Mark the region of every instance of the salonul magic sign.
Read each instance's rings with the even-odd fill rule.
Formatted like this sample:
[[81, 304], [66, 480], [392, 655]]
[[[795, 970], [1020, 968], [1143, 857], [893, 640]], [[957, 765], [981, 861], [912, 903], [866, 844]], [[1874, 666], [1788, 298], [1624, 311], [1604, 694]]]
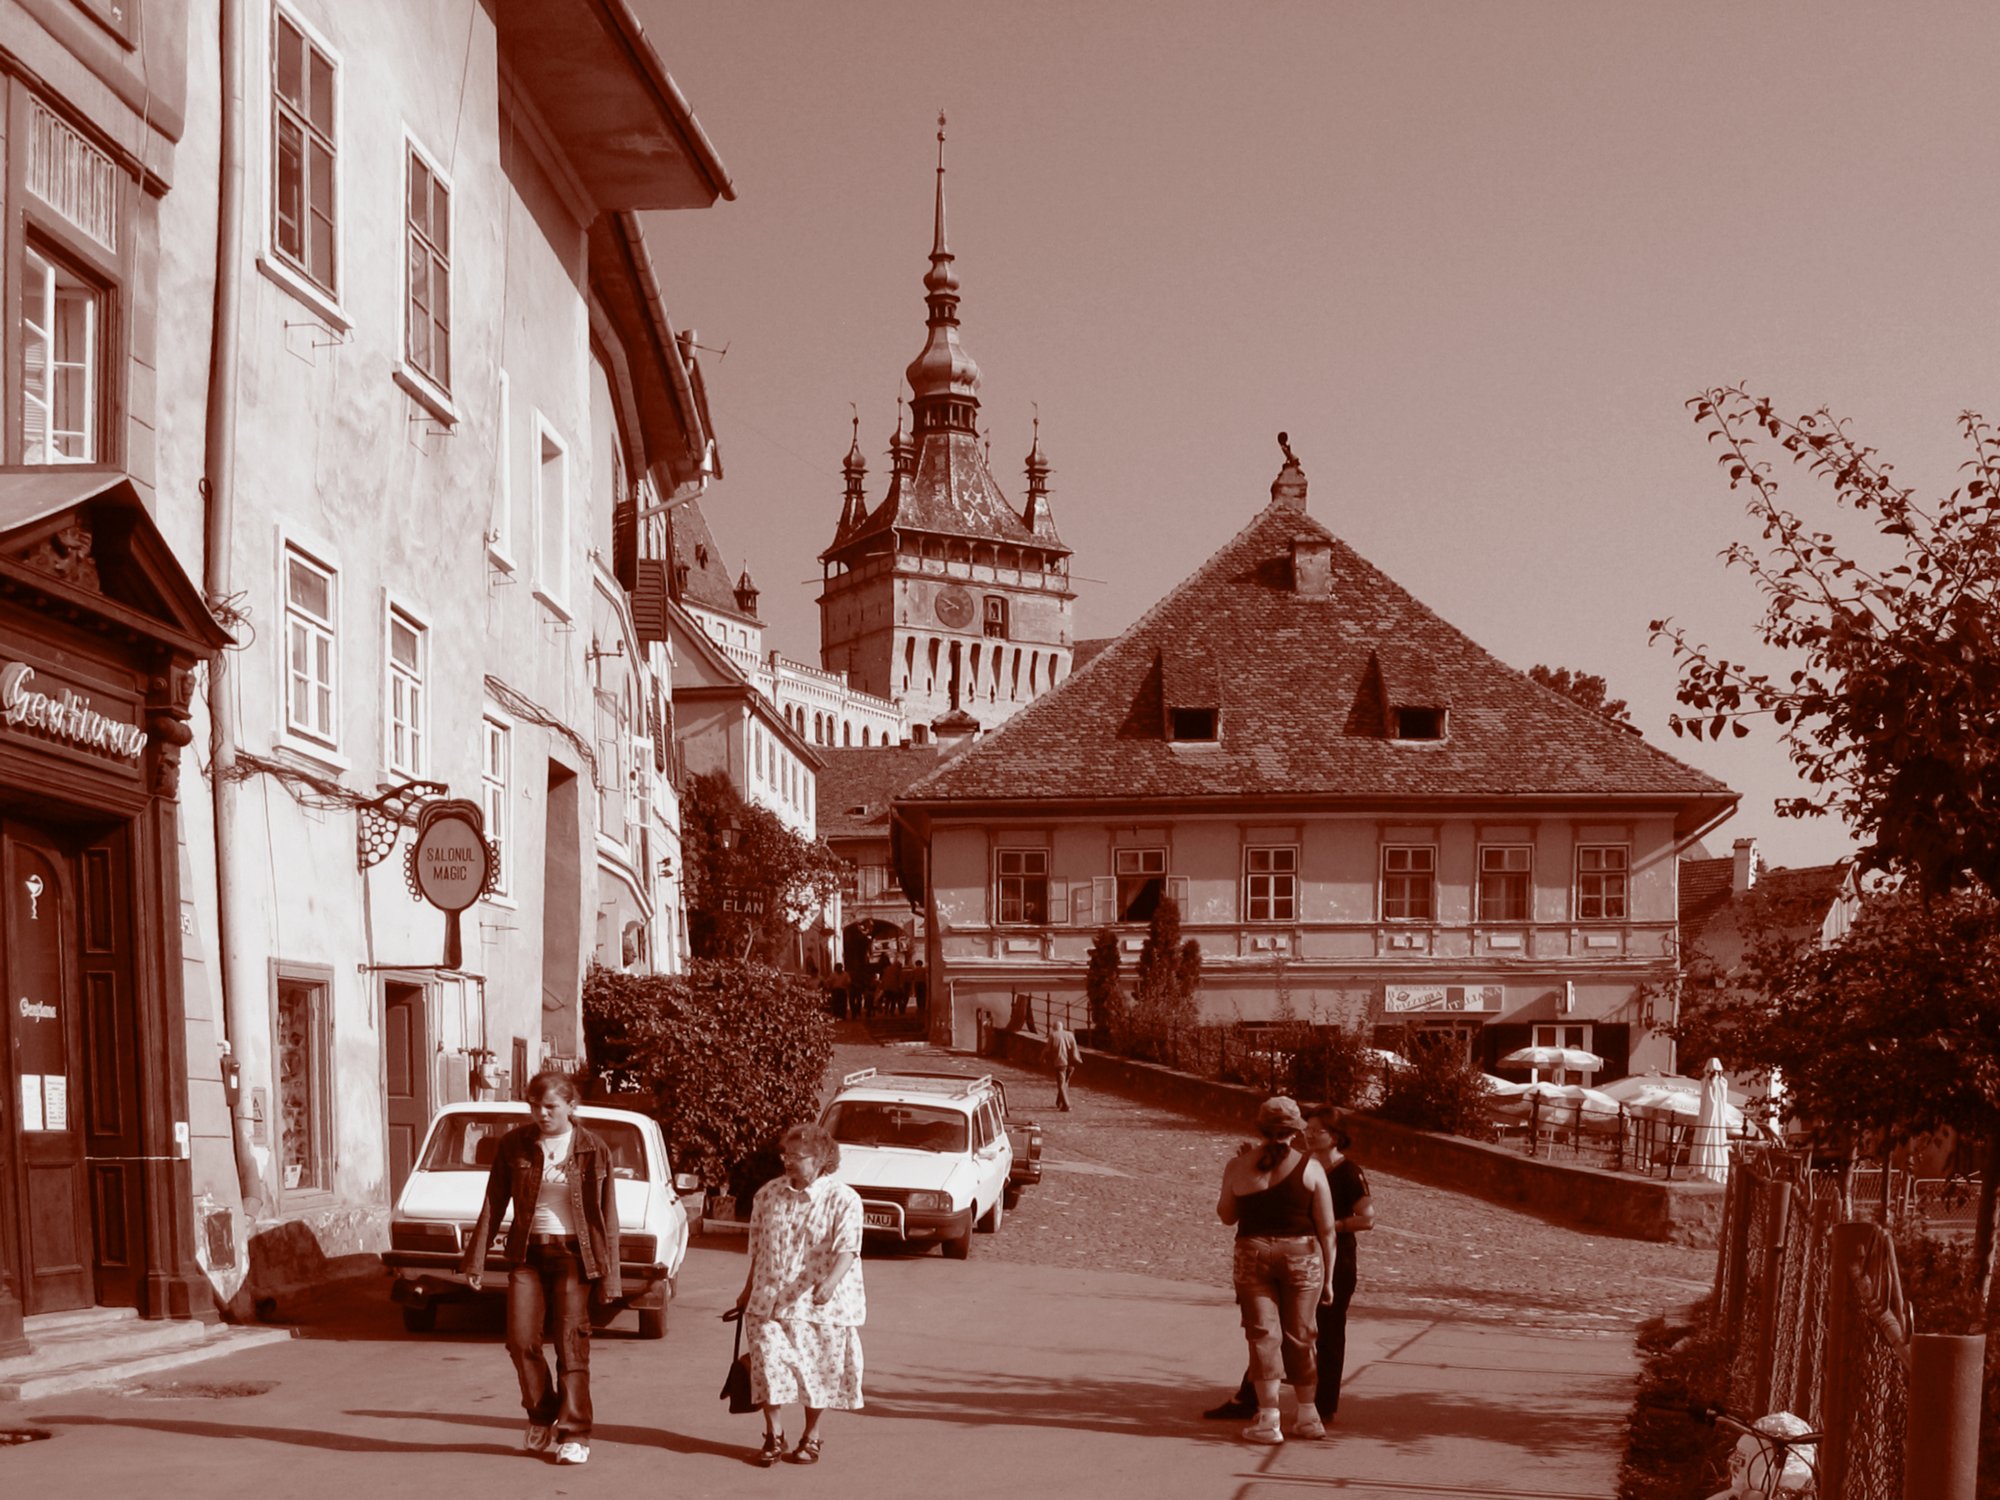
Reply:
[[38, 730], [82, 748], [125, 759], [139, 759], [149, 738], [142, 728], [110, 717], [93, 708], [90, 698], [66, 687], [51, 695], [31, 686], [37, 676], [36, 669], [21, 662], [0, 662], [0, 721], [10, 728]]

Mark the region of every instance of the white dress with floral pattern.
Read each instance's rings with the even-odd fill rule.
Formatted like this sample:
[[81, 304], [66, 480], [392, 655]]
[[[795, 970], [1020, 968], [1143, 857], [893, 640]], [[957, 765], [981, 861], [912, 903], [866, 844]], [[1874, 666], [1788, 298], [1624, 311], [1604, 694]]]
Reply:
[[[858, 1195], [848, 1186], [824, 1175], [800, 1190], [779, 1177], [757, 1192], [748, 1226], [751, 1292], [745, 1309], [754, 1399], [761, 1404], [781, 1405], [796, 1401], [817, 1409], [861, 1408], [862, 1351], [859, 1330], [867, 1315], [860, 1259], [864, 1213]], [[855, 1256], [823, 1304], [814, 1301], [814, 1291], [843, 1251]]]

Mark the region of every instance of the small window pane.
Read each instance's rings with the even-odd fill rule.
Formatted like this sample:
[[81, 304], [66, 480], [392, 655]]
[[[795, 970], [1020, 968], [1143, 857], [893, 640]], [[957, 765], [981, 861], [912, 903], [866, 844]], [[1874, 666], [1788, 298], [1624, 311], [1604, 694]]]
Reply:
[[287, 21], [280, 17], [277, 26], [277, 87], [281, 97], [295, 104], [302, 103], [304, 71], [303, 57], [304, 51], [302, 35]]
[[323, 621], [330, 619], [330, 585], [327, 577], [296, 558], [289, 564], [289, 598], [294, 605], [311, 613]]
[[310, 52], [310, 95], [308, 101], [308, 118], [314, 129], [322, 135], [331, 138], [334, 132], [333, 101], [333, 69], [328, 59], [314, 49]]

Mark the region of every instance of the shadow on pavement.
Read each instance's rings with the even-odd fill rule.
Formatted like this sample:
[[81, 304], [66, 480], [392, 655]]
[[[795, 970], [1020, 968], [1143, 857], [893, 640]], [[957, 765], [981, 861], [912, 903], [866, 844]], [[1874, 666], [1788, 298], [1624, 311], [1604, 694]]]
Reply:
[[[1202, 1420], [1200, 1412], [1227, 1384], [1219, 1381], [1214, 1392], [1109, 1379], [1065, 1379], [1057, 1386], [993, 1377], [991, 1389], [944, 1388], [945, 1381], [964, 1377], [939, 1370], [939, 1386], [892, 1387], [868, 1392], [868, 1416], [987, 1426], [1040, 1427], [1130, 1435], [1170, 1433], [1238, 1444], [1244, 1422]], [[1613, 1444], [1622, 1438], [1622, 1425], [1595, 1409], [1544, 1395], [1530, 1409], [1517, 1390], [1491, 1402], [1474, 1395], [1415, 1390], [1366, 1394], [1353, 1390], [1344, 1392], [1337, 1424], [1329, 1427], [1333, 1441], [1344, 1435], [1384, 1444], [1403, 1452], [1454, 1439], [1474, 1439], [1518, 1450], [1523, 1457], [1559, 1457], [1600, 1436]], [[1537, 1372], [1523, 1371], [1525, 1381]]]
[[[755, 1459], [762, 1428], [758, 1425], [755, 1437], [743, 1444], [724, 1444], [664, 1429], [599, 1423], [593, 1426], [592, 1442], [616, 1443], [623, 1446], [664, 1449], [673, 1453], [734, 1458], [750, 1463]], [[523, 1419], [516, 1415], [501, 1417], [466, 1412], [406, 1411], [349, 1408], [343, 1415], [402, 1423], [419, 1420], [503, 1429], [515, 1438], [514, 1446], [505, 1451], [516, 1451]]]

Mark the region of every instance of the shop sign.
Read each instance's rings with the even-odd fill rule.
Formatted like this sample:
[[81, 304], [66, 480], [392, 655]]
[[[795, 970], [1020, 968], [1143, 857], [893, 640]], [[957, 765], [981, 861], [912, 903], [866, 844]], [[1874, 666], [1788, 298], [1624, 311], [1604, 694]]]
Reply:
[[406, 875], [412, 894], [446, 913], [445, 969], [459, 969], [462, 957], [459, 914], [486, 893], [496, 868], [492, 848], [483, 835], [483, 811], [477, 804], [463, 798], [426, 803], [417, 814], [416, 835], [407, 858]]
[[[34, 731], [111, 758], [137, 762], [150, 738], [144, 729], [101, 712], [88, 696], [47, 676], [21, 661], [0, 662], [0, 723], [15, 731]], [[44, 691], [37, 681], [46, 682], [51, 691]]]
[[1385, 986], [1384, 1009], [1389, 1013], [1430, 1012], [1498, 1012], [1502, 1007], [1503, 987], [1498, 985], [1472, 986], [1448, 985], [1419, 986], [1391, 984]]

